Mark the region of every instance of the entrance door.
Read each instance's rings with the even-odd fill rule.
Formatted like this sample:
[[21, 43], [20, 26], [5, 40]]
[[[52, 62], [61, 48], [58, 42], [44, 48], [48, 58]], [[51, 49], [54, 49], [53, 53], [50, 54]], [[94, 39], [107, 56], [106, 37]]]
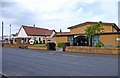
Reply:
[[76, 36], [78, 37], [74, 38], [74, 46], [88, 46], [88, 39], [84, 36]]

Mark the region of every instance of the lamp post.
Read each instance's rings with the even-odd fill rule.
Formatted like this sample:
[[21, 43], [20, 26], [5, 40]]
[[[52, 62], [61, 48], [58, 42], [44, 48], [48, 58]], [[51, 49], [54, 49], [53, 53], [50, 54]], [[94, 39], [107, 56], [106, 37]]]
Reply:
[[3, 25], [4, 27], [4, 22], [2, 22], [2, 47], [4, 46], [3, 39], [3, 35], [4, 29]]

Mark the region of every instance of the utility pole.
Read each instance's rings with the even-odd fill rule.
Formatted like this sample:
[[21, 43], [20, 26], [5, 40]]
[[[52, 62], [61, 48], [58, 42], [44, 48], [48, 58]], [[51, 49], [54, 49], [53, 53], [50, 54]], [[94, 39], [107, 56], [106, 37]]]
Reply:
[[[120, 0], [118, 3], [118, 27], [120, 27]], [[119, 46], [120, 44], [120, 35], [118, 39], [119, 40], [118, 43]], [[119, 64], [119, 66], [120, 66], [120, 65]], [[119, 74], [119, 76], [120, 76], [120, 75]]]
[[[33, 37], [34, 41], [34, 43], [36, 43], [36, 39], [34, 35]], [[34, 30], [35, 32], [35, 24], [33, 24]]]
[[3, 41], [3, 37], [4, 27], [4, 22], [2, 22], [2, 48], [4, 45]]
[[10, 40], [9, 40], [11, 44], [11, 23], [10, 25]]

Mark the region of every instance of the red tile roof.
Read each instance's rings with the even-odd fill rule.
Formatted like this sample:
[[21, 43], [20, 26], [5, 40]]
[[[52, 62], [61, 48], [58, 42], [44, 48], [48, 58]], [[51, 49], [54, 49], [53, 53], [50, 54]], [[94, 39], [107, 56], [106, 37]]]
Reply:
[[56, 36], [63, 36], [70, 35], [70, 32], [63, 32], [59, 33], [61, 32], [56, 32]]
[[54, 30], [51, 30], [43, 28], [34, 27], [28, 26], [24, 26], [22, 25], [23, 28], [28, 36], [50, 36]]

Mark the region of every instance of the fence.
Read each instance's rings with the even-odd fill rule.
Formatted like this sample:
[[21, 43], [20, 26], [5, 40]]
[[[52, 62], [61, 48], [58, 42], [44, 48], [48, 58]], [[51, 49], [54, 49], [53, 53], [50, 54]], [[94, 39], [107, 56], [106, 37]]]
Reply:
[[88, 53], [102, 54], [120, 54], [120, 48], [105, 48], [101, 47], [103, 48], [99, 47], [87, 47], [73, 46], [66, 46], [65, 51], [68, 52], [75, 52]]

